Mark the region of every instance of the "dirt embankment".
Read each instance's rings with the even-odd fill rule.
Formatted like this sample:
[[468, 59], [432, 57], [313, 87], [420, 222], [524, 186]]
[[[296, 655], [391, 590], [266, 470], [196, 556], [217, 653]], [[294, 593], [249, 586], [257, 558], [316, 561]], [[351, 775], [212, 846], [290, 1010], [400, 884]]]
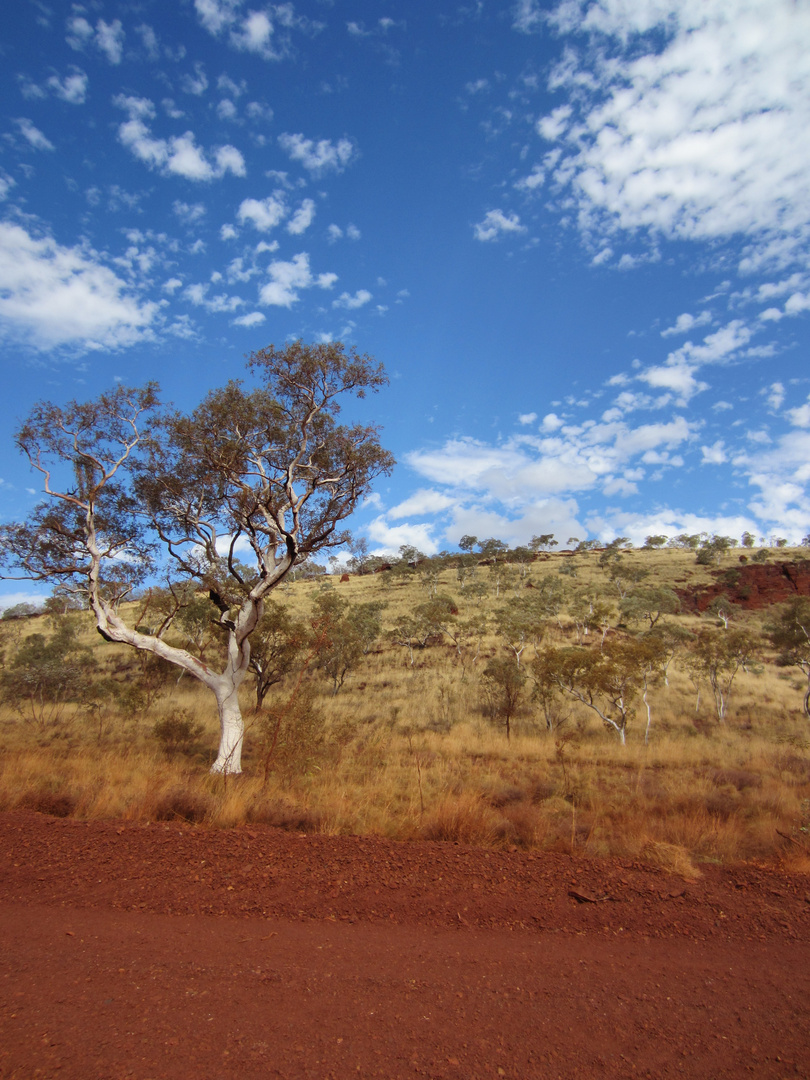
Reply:
[[766, 868], [706, 869], [700, 878], [687, 881], [639, 863], [577, 859], [560, 854], [484, 850], [441, 843], [395, 843], [376, 838], [309, 836], [263, 827], [216, 831], [179, 825], [61, 820], [21, 811], [0, 818], [0, 1077], [19, 1080], [147, 1080], [382, 1077], [545, 1078], [793, 1078], [810, 1076], [807, 1004], [810, 988], [810, 879]]

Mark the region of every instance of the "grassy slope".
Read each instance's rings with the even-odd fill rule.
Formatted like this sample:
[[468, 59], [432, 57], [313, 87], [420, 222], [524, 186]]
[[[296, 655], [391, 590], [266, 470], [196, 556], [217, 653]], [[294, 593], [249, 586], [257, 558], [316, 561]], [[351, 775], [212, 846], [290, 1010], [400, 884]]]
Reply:
[[[226, 782], [205, 773], [216, 743], [216, 712], [207, 692], [186, 678], [170, 681], [165, 695], [145, 714], [67, 709], [59, 722], [40, 726], [6, 708], [0, 711], [0, 809], [22, 804], [81, 815], [143, 819], [176, 815], [223, 825], [254, 819], [331, 832], [374, 832], [395, 837], [419, 837], [637, 856], [689, 873], [704, 862], [784, 857], [796, 868], [810, 869], [806, 844], [810, 822], [810, 732], [801, 712], [801, 672], [777, 668], [764, 645], [761, 664], [736, 676], [727, 725], [718, 724], [705, 688], [696, 713], [694, 686], [675, 661], [668, 683], [651, 691], [652, 727], [649, 745], [645, 745], [643, 706], [638, 712], [624, 749], [589, 710], [566, 702], [567, 723], [550, 735], [527, 694], [511, 740], [488, 720], [483, 706], [479, 675], [488, 658], [501, 654], [503, 646], [492, 633], [484, 638], [479, 659], [461, 664], [448, 641], [418, 651], [411, 667], [407, 650], [383, 638], [334, 698], [326, 681], [308, 672], [325, 738], [318, 747], [304, 736], [277, 749], [265, 782], [265, 755], [260, 722], [251, 715], [253, 687], [244, 688], [244, 707], [248, 722], [243, 777]], [[417, 571], [398, 576], [355, 577], [334, 586], [352, 602], [384, 600], [386, 627], [427, 598]], [[706, 584], [713, 578], [689, 552], [628, 552], [625, 564], [650, 569], [649, 582], [676, 586]], [[155, 720], [179, 715], [199, 721], [205, 729], [192, 745], [168, 755], [152, 733]], [[516, 595], [511, 588], [495, 600], [491, 568], [478, 567], [475, 578], [490, 584], [490, 594], [477, 604], [463, 601], [454, 568], [443, 570], [439, 588], [458, 599], [461, 618], [491, 610]], [[136, 679], [132, 652], [101, 641], [84, 615], [82, 632], [104, 671]], [[566, 583], [610, 588], [595, 553], [576, 557], [577, 578]], [[275, 596], [305, 617], [320, 585], [301, 581]], [[14, 653], [14, 637], [47, 630], [42, 618], [2, 627], [6, 655]], [[569, 563], [563, 556], [532, 563], [526, 580], [535, 582]], [[572, 631], [565, 621], [563, 631], [550, 623], [547, 641], [571, 644]], [[673, 620], [692, 628], [713, 623], [709, 617], [677, 616]], [[740, 621], [759, 632], [767, 613], [751, 613]], [[726, 555], [722, 567], [738, 566], [735, 555]], [[289, 685], [274, 700], [285, 700]]]

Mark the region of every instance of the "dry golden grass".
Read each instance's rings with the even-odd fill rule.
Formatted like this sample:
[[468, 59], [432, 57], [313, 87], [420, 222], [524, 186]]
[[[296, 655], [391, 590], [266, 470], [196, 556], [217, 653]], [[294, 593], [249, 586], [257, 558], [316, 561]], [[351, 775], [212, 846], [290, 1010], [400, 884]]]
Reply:
[[[187, 677], [173, 682], [147, 714], [86, 719], [79, 708], [68, 709], [60, 724], [42, 729], [6, 708], [0, 708], [0, 810], [26, 806], [57, 814], [136, 820], [176, 817], [220, 828], [251, 821], [334, 834], [358, 833], [638, 858], [687, 877], [699, 873], [700, 863], [782, 859], [795, 870], [810, 870], [810, 727], [801, 714], [800, 674], [766, 662], [737, 676], [727, 724], [718, 724], [705, 686], [696, 712], [694, 686], [675, 661], [668, 682], [651, 691], [652, 724], [649, 745], [644, 744], [645, 719], [640, 708], [624, 748], [582, 705], [566, 704], [569, 720], [553, 734], [546, 731], [537, 708], [527, 699], [515, 720], [512, 740], [486, 720], [478, 676], [487, 659], [503, 647], [492, 634], [484, 638], [479, 662], [462, 666], [448, 643], [417, 651], [413, 667], [406, 650], [382, 640], [335, 697], [318, 674], [308, 673], [323, 724], [323, 742], [303, 759], [266, 760], [249, 684], [242, 691], [247, 727], [242, 776], [228, 779], [208, 775], [218, 736], [213, 698]], [[413, 576], [388, 581], [372, 576], [334, 585], [353, 601], [386, 600], [386, 625], [427, 596]], [[650, 564], [658, 581], [695, 580], [706, 571], [681, 552], [639, 552], [629, 557]], [[205, 731], [193, 744], [167, 754], [152, 733], [155, 721], [179, 714], [201, 721]], [[131, 652], [100, 641], [87, 618], [84, 632], [105, 672], [136, 678]], [[319, 585], [298, 582], [275, 597], [306, 615]], [[6, 636], [45, 631], [45, 619], [2, 628]], [[595, 556], [580, 558], [579, 581], [600, 575]], [[442, 573], [440, 589], [460, 597], [454, 569]], [[531, 566], [533, 580], [558, 569], [551, 559]], [[481, 567], [476, 573], [484, 581], [491, 572]]]

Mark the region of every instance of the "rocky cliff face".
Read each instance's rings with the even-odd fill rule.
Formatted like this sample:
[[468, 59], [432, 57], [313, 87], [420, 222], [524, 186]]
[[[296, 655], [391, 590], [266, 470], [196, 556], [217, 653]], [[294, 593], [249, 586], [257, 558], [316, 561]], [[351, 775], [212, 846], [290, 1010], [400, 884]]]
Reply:
[[744, 610], [756, 610], [801, 596], [810, 596], [810, 560], [768, 564], [747, 564], [742, 566], [714, 571], [715, 584], [697, 588], [676, 590], [681, 600], [683, 611], [703, 613], [717, 596], [724, 595]]

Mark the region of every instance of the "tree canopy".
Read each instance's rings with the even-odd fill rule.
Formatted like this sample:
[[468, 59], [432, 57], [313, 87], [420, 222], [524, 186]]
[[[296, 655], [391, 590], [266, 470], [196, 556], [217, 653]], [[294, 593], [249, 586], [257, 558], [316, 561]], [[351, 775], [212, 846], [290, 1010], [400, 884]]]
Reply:
[[[215, 693], [219, 709], [222, 739], [214, 771], [239, 772], [243, 726], [236, 693], [250, 665], [250, 637], [262, 616], [264, 598], [301, 562], [320, 551], [342, 545], [350, 538], [344, 524], [379, 475], [391, 472], [393, 456], [381, 447], [376, 426], [339, 423], [342, 400], [378, 391], [388, 381], [381, 364], [338, 343], [310, 346], [296, 341], [282, 349], [270, 346], [248, 357], [251, 386], [235, 380], [212, 392], [188, 415], [161, 406], [155, 383], [137, 389], [121, 386], [87, 403], [38, 404], [16, 434], [16, 442], [42, 477], [46, 498], [24, 522], [0, 527], [5, 577], [61, 582], [86, 595], [102, 636], [155, 654], [189, 672]], [[181, 580], [207, 592], [218, 613], [223, 642], [221, 671], [165, 639], [176, 615], [170, 613], [153, 636], [127, 626], [118, 605], [141, 581], [162, 576], [169, 584]]]

